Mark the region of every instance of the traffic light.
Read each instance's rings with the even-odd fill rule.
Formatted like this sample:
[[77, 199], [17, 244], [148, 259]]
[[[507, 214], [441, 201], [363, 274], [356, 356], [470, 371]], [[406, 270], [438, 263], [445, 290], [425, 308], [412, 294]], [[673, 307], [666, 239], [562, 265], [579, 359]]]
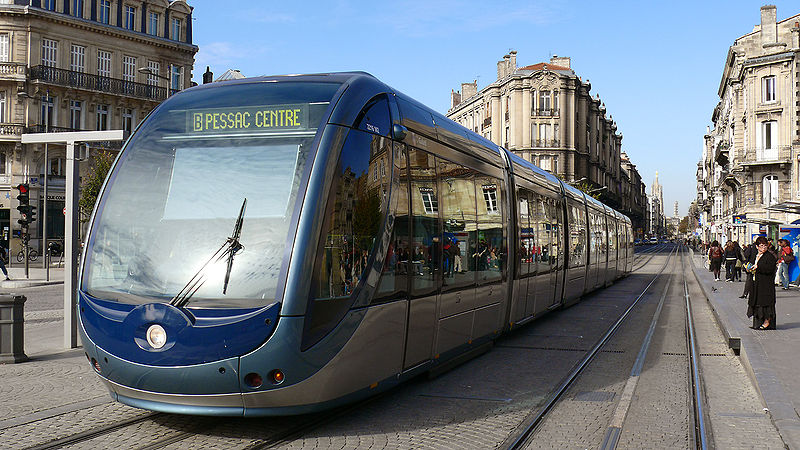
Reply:
[[27, 227], [30, 222], [31, 207], [29, 204], [29, 185], [24, 183], [18, 185], [14, 188], [18, 190], [17, 200], [20, 202], [17, 208], [20, 214], [20, 218], [18, 219], [18, 223], [24, 227]]
[[27, 219], [29, 223], [35, 221], [36, 217], [37, 207], [32, 205], [29, 205], [29, 210]]
[[25, 183], [18, 185], [15, 187], [19, 192], [16, 198], [19, 202], [20, 206], [29, 204], [29, 185]]

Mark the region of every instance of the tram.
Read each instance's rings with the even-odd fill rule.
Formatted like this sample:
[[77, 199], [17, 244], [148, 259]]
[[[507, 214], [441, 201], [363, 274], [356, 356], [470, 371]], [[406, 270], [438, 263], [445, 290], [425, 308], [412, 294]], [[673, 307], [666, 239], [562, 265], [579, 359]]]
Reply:
[[363, 72], [253, 78], [198, 86], [173, 95], [154, 110], [130, 137], [110, 172], [96, 206], [82, 260], [77, 297], [81, 333], [87, 358], [115, 400], [135, 407], [172, 413], [241, 416], [300, 414], [341, 405], [379, 392], [422, 373], [441, 370], [487, 349], [502, 333], [573, 302], [632, 271], [633, 237], [629, 218]]

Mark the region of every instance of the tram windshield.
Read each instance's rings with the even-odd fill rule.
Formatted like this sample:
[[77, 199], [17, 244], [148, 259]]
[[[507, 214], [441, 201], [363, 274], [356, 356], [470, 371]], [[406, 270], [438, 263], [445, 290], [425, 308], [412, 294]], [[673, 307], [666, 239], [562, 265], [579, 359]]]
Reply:
[[[340, 85], [335, 83], [289, 82], [254, 82], [220, 88], [199, 89], [177, 95], [153, 113], [131, 138], [111, 175], [97, 211], [86, 253], [82, 289], [93, 297], [135, 304], [170, 300], [194, 278], [202, 283], [191, 298], [188, 307], [255, 307], [271, 303], [274, 299], [296, 197], [317, 129], [322, 125], [324, 113]], [[227, 258], [213, 258], [211, 263], [202, 268], [231, 235], [245, 198], [247, 200], [239, 240], [243, 248], [236, 253], [226, 286]]]

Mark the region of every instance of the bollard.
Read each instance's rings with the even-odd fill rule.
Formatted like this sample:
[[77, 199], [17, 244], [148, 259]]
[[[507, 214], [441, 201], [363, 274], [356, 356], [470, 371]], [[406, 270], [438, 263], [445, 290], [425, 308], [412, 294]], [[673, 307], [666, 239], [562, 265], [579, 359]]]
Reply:
[[0, 294], [0, 364], [9, 363], [17, 363], [27, 361], [28, 359], [24, 352], [24, 305], [26, 297], [21, 295], [7, 294]]

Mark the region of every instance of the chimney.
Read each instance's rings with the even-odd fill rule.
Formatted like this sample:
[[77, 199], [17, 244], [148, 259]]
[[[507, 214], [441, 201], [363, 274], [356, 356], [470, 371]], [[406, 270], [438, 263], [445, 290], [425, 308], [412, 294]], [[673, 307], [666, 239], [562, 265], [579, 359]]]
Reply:
[[553, 55], [550, 60], [550, 64], [552, 65], [563, 66], [561, 67], [571, 68], [571, 58], [569, 57], [560, 57], [557, 55]]
[[509, 69], [508, 74], [512, 74], [516, 71], [517, 67], [517, 63], [516, 59], [517, 51], [513, 50], [511, 50], [509, 56]]
[[775, 5], [766, 5], [761, 7], [761, 33], [762, 45], [765, 45], [777, 43], [776, 7]]
[[211, 83], [213, 79], [213, 74], [210, 70], [210, 66], [207, 66], [207, 70], [206, 71], [203, 75], [203, 84]]
[[510, 74], [509, 68], [510, 64], [510, 54], [505, 54], [502, 61], [498, 61], [498, 79], [501, 79], [505, 77]]
[[456, 91], [452, 90], [451, 91], [451, 109], [455, 107], [461, 103], [462, 97], [460, 93]]
[[471, 97], [477, 94], [477, 82], [476, 80], [471, 83], [461, 83], [461, 98], [466, 99]]

